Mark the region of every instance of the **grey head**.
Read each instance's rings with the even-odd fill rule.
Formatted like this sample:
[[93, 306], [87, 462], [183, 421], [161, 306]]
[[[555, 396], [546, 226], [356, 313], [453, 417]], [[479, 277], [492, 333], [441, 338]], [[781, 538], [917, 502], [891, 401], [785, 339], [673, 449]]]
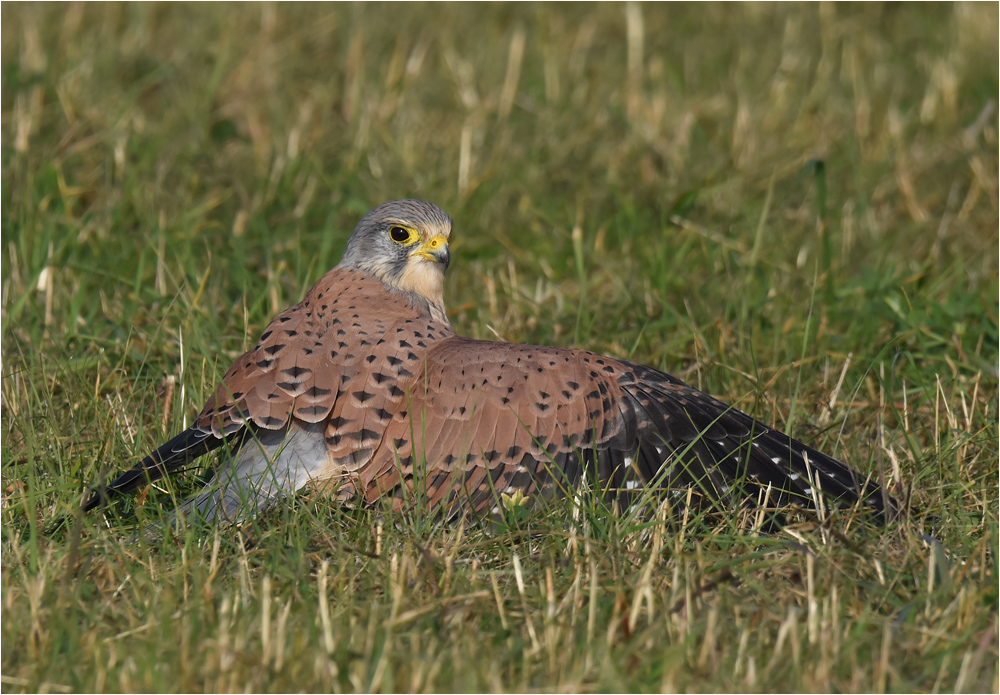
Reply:
[[361, 270], [379, 279], [390, 289], [408, 296], [419, 305], [425, 301], [434, 317], [445, 321], [443, 298], [444, 276], [450, 261], [448, 242], [452, 228], [452, 221], [449, 215], [437, 206], [421, 200], [408, 199], [383, 203], [369, 212], [360, 220], [348, 242], [342, 259], [338, 267]]

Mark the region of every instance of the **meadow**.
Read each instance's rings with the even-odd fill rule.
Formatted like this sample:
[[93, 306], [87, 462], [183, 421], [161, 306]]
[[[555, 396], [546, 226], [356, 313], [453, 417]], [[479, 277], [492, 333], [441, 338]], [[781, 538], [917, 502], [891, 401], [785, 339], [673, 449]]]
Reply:
[[[603, 691], [994, 692], [998, 691], [998, 262], [998, 10], [996, 4], [564, 5], [2, 4], [2, 184], [0, 190], [2, 553], [1, 683], [4, 692], [141, 691]], [[790, 513], [775, 527], [752, 514], [715, 512], [650, 520], [569, 503], [495, 527], [334, 504], [305, 493], [242, 528], [182, 533], [156, 544], [132, 537], [138, 519], [153, 519], [198, 485], [197, 470], [87, 516], [76, 514], [87, 485], [128, 465], [189, 423], [233, 360], [252, 345], [269, 321], [333, 266], [358, 218], [379, 202], [406, 196], [435, 201], [456, 220], [446, 297], [457, 332], [479, 338], [584, 348], [660, 368], [885, 481], [908, 512], [884, 528], [840, 514]], [[54, 534], [45, 531], [63, 513], [74, 522]]]

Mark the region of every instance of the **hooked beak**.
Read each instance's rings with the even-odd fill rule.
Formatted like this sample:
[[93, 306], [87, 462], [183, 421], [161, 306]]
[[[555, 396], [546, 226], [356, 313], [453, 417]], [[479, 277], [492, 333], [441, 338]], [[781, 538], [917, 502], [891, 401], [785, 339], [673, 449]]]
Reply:
[[429, 261], [442, 264], [445, 271], [447, 269], [450, 261], [450, 253], [447, 239], [443, 234], [439, 234], [426, 241], [416, 250], [415, 254], [424, 258]]

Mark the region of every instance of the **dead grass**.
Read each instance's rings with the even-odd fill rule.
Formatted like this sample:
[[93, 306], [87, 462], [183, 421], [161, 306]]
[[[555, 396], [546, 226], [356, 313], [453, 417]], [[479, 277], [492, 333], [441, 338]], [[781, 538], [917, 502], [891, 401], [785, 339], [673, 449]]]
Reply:
[[[997, 691], [998, 339], [997, 6], [551, 5], [519, 6], [55, 5], [2, 5], [2, 255], [2, 688], [12, 691], [538, 691]], [[447, 299], [458, 331], [476, 337], [581, 346], [664, 369], [884, 478], [918, 510], [888, 530], [799, 518], [773, 534], [753, 530], [757, 519], [680, 518], [653, 524], [571, 505], [494, 530], [336, 507], [305, 495], [248, 527], [207, 538], [189, 533], [156, 547], [130, 541], [128, 506], [50, 539], [40, 529], [78, 503], [84, 483], [126, 464], [187, 422], [229, 364], [278, 312], [335, 263], [358, 216], [380, 201], [414, 195], [442, 204], [457, 220]], [[138, 516], [155, 515], [170, 499], [154, 489], [138, 502]]]

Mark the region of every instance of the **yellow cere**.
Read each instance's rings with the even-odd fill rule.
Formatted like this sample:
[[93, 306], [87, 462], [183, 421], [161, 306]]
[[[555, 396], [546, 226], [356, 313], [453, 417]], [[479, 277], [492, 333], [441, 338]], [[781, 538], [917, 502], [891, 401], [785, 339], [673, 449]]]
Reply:
[[438, 234], [426, 242], [425, 249], [429, 251], [435, 251], [442, 247], [447, 245], [447, 239], [443, 234]]

